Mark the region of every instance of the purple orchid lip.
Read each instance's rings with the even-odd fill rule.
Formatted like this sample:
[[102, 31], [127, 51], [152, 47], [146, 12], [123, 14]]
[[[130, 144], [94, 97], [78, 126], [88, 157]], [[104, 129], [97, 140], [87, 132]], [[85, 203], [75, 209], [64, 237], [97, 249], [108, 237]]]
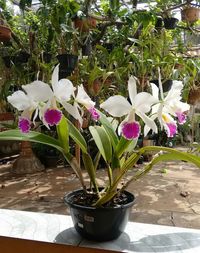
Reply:
[[183, 113], [178, 112], [176, 113], [178, 120], [179, 124], [184, 124], [186, 121], [187, 116]]
[[168, 123], [166, 124], [167, 126], [167, 136], [170, 137], [174, 137], [176, 135], [177, 131], [177, 125], [173, 123]]
[[47, 109], [47, 110], [44, 115], [44, 118], [48, 125], [53, 126], [53, 125], [57, 125], [60, 121], [62, 117], [62, 112], [60, 110], [54, 109]]
[[137, 122], [125, 122], [124, 124], [123, 122], [122, 129], [122, 134], [124, 137], [125, 138], [129, 140], [134, 139], [139, 137], [140, 133], [140, 124]]
[[88, 108], [90, 109], [88, 110], [91, 114], [92, 119], [96, 121], [99, 120], [100, 116], [100, 115], [94, 107], [90, 107], [92, 108]]
[[28, 133], [30, 131], [31, 127], [31, 121], [27, 118], [20, 117], [19, 119], [18, 126], [22, 133]]

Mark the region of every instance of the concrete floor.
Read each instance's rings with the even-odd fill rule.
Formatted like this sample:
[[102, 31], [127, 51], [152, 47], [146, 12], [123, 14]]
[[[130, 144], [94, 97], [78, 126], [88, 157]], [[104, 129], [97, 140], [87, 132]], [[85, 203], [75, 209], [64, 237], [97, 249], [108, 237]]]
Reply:
[[[151, 172], [137, 182], [133, 182], [127, 189], [136, 195], [136, 200], [131, 213], [130, 220], [138, 222], [193, 228], [200, 228], [200, 169], [188, 163], [172, 161], [163, 163], [153, 168]], [[63, 194], [80, 187], [79, 183], [74, 173], [68, 168], [61, 167], [49, 168], [42, 172], [33, 174], [21, 175], [14, 175], [11, 171], [12, 165], [12, 161], [5, 164], [0, 165], [0, 208], [4, 208], [31, 211], [35, 211], [62, 214], [67, 214], [68, 210], [63, 201]], [[100, 185], [106, 179], [106, 172], [103, 170], [98, 170], [98, 176]], [[126, 176], [129, 177], [135, 171], [142, 167], [140, 164], [139, 168], [135, 168]], [[85, 180], [87, 181], [86, 173], [84, 173]]]

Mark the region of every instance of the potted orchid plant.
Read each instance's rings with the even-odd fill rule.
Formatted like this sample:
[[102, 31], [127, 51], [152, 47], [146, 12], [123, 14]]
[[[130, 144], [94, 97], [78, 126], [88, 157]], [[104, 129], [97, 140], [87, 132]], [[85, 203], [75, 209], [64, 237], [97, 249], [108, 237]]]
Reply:
[[[128, 81], [128, 99], [120, 95], [113, 95], [100, 104], [100, 109], [95, 108], [95, 104], [88, 95], [82, 85], [75, 87], [69, 79], [58, 80], [59, 66], [55, 66], [52, 76], [51, 85], [38, 80], [22, 86], [23, 91], [19, 89], [6, 99], [21, 113], [18, 125], [20, 130], [9, 130], [0, 133], [0, 140], [26, 140], [46, 144], [60, 151], [75, 172], [83, 188], [68, 194], [64, 197], [65, 202], [69, 205], [76, 230], [84, 237], [97, 240], [110, 240], [118, 237], [123, 231], [128, 220], [128, 213], [134, 201], [134, 195], [125, 190], [127, 186], [147, 173], [156, 164], [162, 161], [171, 159], [191, 162], [200, 168], [200, 159], [194, 155], [166, 147], [146, 146], [139, 149], [135, 148], [139, 137], [143, 128], [140, 122], [143, 122], [145, 136], [151, 130], [157, 134], [158, 129], [155, 120], [159, 122], [162, 129], [165, 129], [169, 138], [177, 133], [177, 122], [183, 124], [186, 119], [186, 113], [189, 109], [189, 105], [181, 101], [181, 92], [183, 85], [181, 81], [174, 81], [172, 88], [167, 95], [163, 93], [161, 78], [159, 74], [159, 88], [151, 83], [152, 93], [143, 92], [137, 93], [137, 78], [131, 76]], [[83, 122], [82, 115], [85, 109], [90, 113], [94, 123], [88, 127], [98, 151], [96, 157], [92, 159], [88, 150], [88, 145], [80, 130], [73, 125], [75, 119], [81, 126]], [[125, 176], [133, 167], [144, 153], [152, 151], [157, 153], [151, 161], [133, 175], [125, 182]], [[70, 148], [71, 139], [80, 146], [82, 162], [90, 180], [90, 185], [85, 183], [81, 168]], [[97, 180], [96, 171], [100, 157], [104, 158], [108, 177], [105, 185], [99, 185]], [[38, 117], [48, 130], [55, 125], [57, 130], [57, 139], [37, 131], [30, 131], [35, 127]]]

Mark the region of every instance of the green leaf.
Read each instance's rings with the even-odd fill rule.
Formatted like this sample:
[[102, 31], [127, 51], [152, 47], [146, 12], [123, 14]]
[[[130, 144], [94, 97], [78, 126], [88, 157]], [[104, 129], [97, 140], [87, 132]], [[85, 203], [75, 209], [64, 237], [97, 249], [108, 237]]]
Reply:
[[97, 126], [90, 126], [89, 129], [92, 136], [99, 150], [99, 151], [106, 162], [109, 163], [111, 161], [112, 155], [112, 148], [111, 143], [109, 137], [103, 127]]
[[32, 0], [20, 0], [19, 5], [19, 6], [21, 10], [25, 10], [26, 7], [31, 7], [32, 3]]
[[184, 152], [171, 148], [155, 146], [148, 146], [141, 148], [139, 151], [141, 154], [145, 152], [156, 151], [164, 151], [170, 154], [168, 161], [169, 160], [182, 160], [190, 162], [194, 164], [200, 168], [200, 159], [199, 157], [192, 154], [191, 154]]
[[[26, 134], [21, 133], [21, 131], [19, 130], [10, 130], [6, 131], [0, 132], [0, 140], [8, 140], [23, 141], [27, 141], [39, 143], [51, 146], [55, 148], [63, 154], [65, 158], [71, 166], [75, 172], [79, 179], [84, 189], [85, 187], [84, 181], [83, 179], [82, 172], [75, 158], [70, 154], [64, 148], [59, 141], [49, 136], [38, 132], [32, 131]], [[66, 123], [67, 122], [63, 123], [65, 125]]]
[[97, 66], [94, 66], [94, 67], [90, 73], [89, 75], [88, 82], [89, 86], [91, 86], [94, 81], [95, 80], [100, 77], [102, 76], [103, 72], [103, 70]]
[[95, 157], [94, 160], [94, 168], [96, 172], [101, 156], [101, 153], [99, 152], [98, 152]]
[[130, 149], [129, 151], [133, 151], [131, 149], [134, 149], [137, 143], [137, 139], [135, 140], [128, 140], [123, 137], [123, 136], [119, 139], [121, 140], [119, 141], [117, 146], [116, 147], [116, 156], [119, 157], [126, 151], [128, 150], [126, 149], [129, 149], [130, 146]]
[[169, 153], [160, 155], [152, 160], [152, 165], [154, 165], [159, 162], [171, 160], [182, 160], [193, 163], [194, 164], [199, 167], [200, 167], [200, 158], [196, 159], [197, 157], [191, 154], [185, 153], [185, 152], [177, 154], [174, 154], [173, 150], [172, 153]]
[[115, 11], [119, 9], [119, 0], [110, 0], [109, 3], [110, 9], [113, 11]]
[[69, 151], [69, 135], [68, 124], [66, 119], [65, 116], [63, 116], [59, 124], [56, 128], [57, 128], [57, 132], [59, 140], [61, 145], [67, 154]]
[[107, 79], [107, 78], [114, 74], [114, 72], [112, 71], [110, 71], [103, 74], [103, 84]]
[[83, 161], [85, 169], [86, 169], [89, 175], [91, 181], [95, 189], [98, 191], [98, 187], [96, 183], [96, 175], [94, 165], [92, 159], [90, 155], [86, 153], [83, 153], [82, 156]]
[[6, 131], [0, 132], [0, 140], [9, 140], [24, 141], [28, 141], [35, 142], [51, 146], [57, 149], [61, 152], [63, 153], [64, 151], [58, 140], [55, 139], [49, 136], [38, 132], [32, 131], [31, 131], [28, 133], [24, 134], [19, 130], [8, 130]]
[[104, 128], [110, 138], [112, 145], [114, 149], [114, 151], [117, 145], [119, 140], [118, 137], [115, 132], [113, 128], [112, 124], [107, 118], [104, 114], [99, 111], [98, 112], [100, 115], [100, 121]]
[[84, 138], [78, 129], [67, 119], [67, 121], [69, 129], [69, 136], [80, 146], [81, 150], [85, 153], [87, 153], [87, 146], [86, 142]]

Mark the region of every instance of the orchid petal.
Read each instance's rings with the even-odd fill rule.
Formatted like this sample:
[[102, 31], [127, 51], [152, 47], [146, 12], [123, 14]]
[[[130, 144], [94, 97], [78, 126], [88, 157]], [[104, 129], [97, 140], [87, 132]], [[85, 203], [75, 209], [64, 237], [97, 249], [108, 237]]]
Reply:
[[151, 109], [152, 104], [156, 103], [157, 101], [158, 103], [158, 100], [150, 94], [146, 92], [142, 92], [137, 94], [133, 103], [133, 107], [142, 112], [145, 113], [149, 112]]
[[[147, 135], [151, 129], [148, 125], [145, 124], [144, 129], [144, 136], [148, 136]], [[152, 115], [150, 118], [153, 120], [155, 120], [157, 117], [157, 115]]]
[[63, 106], [67, 112], [77, 120], [78, 120], [81, 126], [82, 126], [83, 120], [79, 112], [77, 103], [74, 103], [74, 105], [72, 105], [68, 103], [63, 103]]
[[30, 122], [29, 118], [25, 118], [21, 117], [19, 119], [18, 126], [21, 132], [24, 133], [28, 133], [30, 131], [31, 127], [31, 120]]
[[179, 101], [175, 103], [174, 103], [172, 107], [174, 110], [174, 111], [178, 112], [177, 111], [181, 112], [185, 112], [190, 110], [190, 105], [186, 103]]
[[150, 83], [152, 91], [152, 94], [154, 98], [158, 100], [159, 98], [159, 89], [154, 83]]
[[164, 100], [165, 102], [169, 101], [168, 102], [172, 100], [176, 100], [176, 101], [181, 99], [181, 93], [183, 86], [182, 86], [180, 81], [173, 81], [173, 83], [172, 87], [169, 91], [167, 95]]
[[173, 80], [172, 84], [172, 88], [175, 89], [182, 90], [183, 88], [183, 82], [182, 81], [174, 80]]
[[176, 114], [178, 119], [178, 123], [181, 125], [185, 123], [187, 118], [186, 114], [177, 112]]
[[106, 111], [111, 115], [115, 117], [120, 117], [126, 115], [132, 110], [132, 106], [131, 105], [123, 96], [119, 95], [116, 95], [109, 98], [100, 105], [100, 107]]
[[175, 122], [172, 122], [164, 124], [166, 132], [167, 132], [167, 136], [170, 137], [174, 137], [176, 135], [177, 131], [177, 126]]
[[95, 103], [96, 102], [93, 102], [86, 92], [83, 87], [83, 85], [80, 85], [78, 88], [78, 90], [77, 95], [75, 100], [79, 103], [83, 105], [88, 109], [92, 107], [94, 107]]
[[160, 103], [156, 103], [158, 104], [153, 105], [151, 109], [153, 109], [151, 111], [151, 115], [157, 114], [160, 106]]
[[135, 139], [139, 137], [140, 133], [140, 126], [138, 122], [134, 121], [132, 122], [124, 122], [122, 126], [121, 127], [121, 132], [124, 138], [128, 139], [129, 140]]
[[59, 69], [59, 63], [54, 69], [53, 71], [51, 83], [54, 91], [56, 89], [55, 86], [57, 87], [58, 83]]
[[35, 126], [35, 121], [38, 115], [39, 110], [40, 109], [36, 108], [33, 118], [33, 123]]
[[15, 92], [11, 95], [7, 97], [8, 102], [11, 104], [13, 104], [11, 105], [17, 109], [17, 110], [22, 111], [32, 106], [32, 104], [29, 97], [22, 91], [17, 91]]
[[54, 94], [59, 101], [60, 102], [65, 101], [69, 101], [71, 97], [74, 93], [75, 88], [70, 80], [66, 79], [61, 79], [58, 83], [53, 86], [54, 92]]
[[35, 101], [39, 102], [43, 102], [48, 101], [48, 100], [52, 95], [53, 97], [53, 93], [49, 85], [41, 81], [35, 81], [31, 83], [26, 85], [22, 85], [22, 87], [26, 92], [29, 98], [30, 98]]
[[128, 87], [129, 97], [132, 104], [133, 104], [135, 98], [137, 94], [137, 90], [136, 79], [135, 77], [131, 76], [128, 81]]
[[44, 119], [48, 124], [49, 125], [51, 126], [58, 125], [61, 120], [62, 116], [62, 112], [60, 110], [56, 109], [52, 108], [54, 109], [49, 109], [45, 112], [44, 117]]
[[152, 129], [154, 133], [157, 133], [158, 131], [157, 127], [153, 119], [152, 119], [145, 114], [141, 112], [137, 113], [140, 118], [141, 116], [141, 118], [144, 122], [146, 125], [150, 127], [150, 129]]
[[162, 130], [163, 126], [162, 116], [163, 108], [163, 104], [161, 103], [158, 108], [157, 114], [159, 122], [160, 122], [161, 128]]

